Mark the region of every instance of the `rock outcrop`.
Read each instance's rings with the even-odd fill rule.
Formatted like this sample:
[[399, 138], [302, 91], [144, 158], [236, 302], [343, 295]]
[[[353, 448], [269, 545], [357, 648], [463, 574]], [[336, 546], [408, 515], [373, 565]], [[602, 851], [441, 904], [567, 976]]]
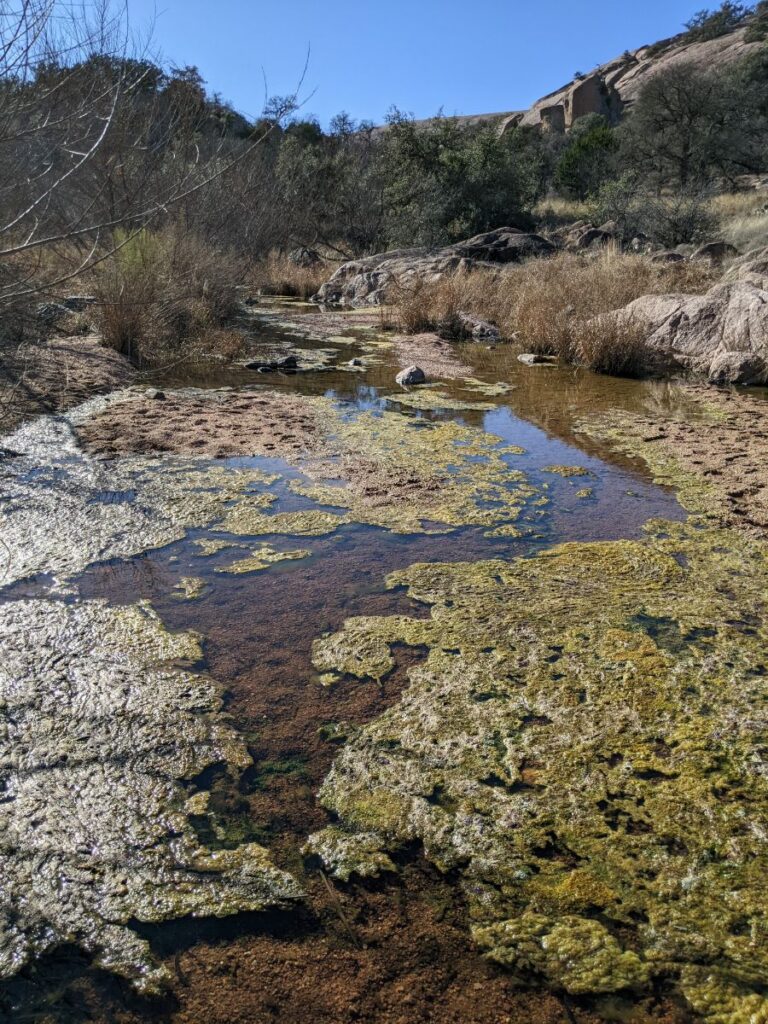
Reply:
[[768, 277], [760, 270], [768, 270], [768, 249], [732, 267], [725, 279], [703, 295], [673, 294], [642, 296], [616, 314], [621, 325], [642, 323], [647, 329], [647, 340], [652, 348], [696, 372], [706, 374], [713, 383], [755, 384], [768, 382]]
[[381, 305], [392, 301], [402, 289], [410, 288], [418, 281], [433, 282], [461, 270], [469, 271], [478, 267], [522, 262], [530, 258], [546, 256], [556, 252], [556, 245], [541, 236], [513, 227], [503, 227], [438, 250], [419, 248], [398, 250], [344, 263], [312, 299], [323, 305], [359, 307]]
[[592, 113], [603, 115], [613, 124], [618, 123], [626, 109], [630, 107], [653, 76], [672, 67], [689, 64], [703, 68], [723, 67], [742, 59], [762, 46], [762, 42], [747, 42], [745, 38], [746, 28], [741, 28], [718, 38], [697, 42], [688, 42], [685, 35], [642, 47], [598, 67], [590, 73], [575, 79], [562, 88], [542, 98], [523, 114], [515, 113], [501, 121], [501, 130], [505, 131], [517, 125], [538, 126], [557, 132], [567, 132], [578, 118]]

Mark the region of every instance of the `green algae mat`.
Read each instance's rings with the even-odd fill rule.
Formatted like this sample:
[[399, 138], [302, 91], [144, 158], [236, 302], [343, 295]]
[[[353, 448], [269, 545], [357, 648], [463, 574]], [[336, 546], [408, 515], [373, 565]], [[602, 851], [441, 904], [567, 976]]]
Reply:
[[0, 604], [0, 643], [6, 653], [0, 666], [1, 749], [0, 780], [0, 979], [15, 975], [29, 959], [71, 942], [92, 953], [97, 965], [130, 979], [141, 993], [158, 992], [173, 979], [167, 968], [157, 963], [146, 940], [135, 931], [134, 921], [149, 923], [187, 916], [208, 917], [288, 905], [302, 896], [298, 883], [274, 865], [267, 850], [253, 842], [228, 850], [210, 850], [199, 839], [194, 825], [207, 816], [208, 792], [195, 781], [211, 765], [225, 765], [234, 779], [251, 763], [244, 741], [222, 714], [222, 695], [214, 682], [183, 667], [201, 659], [200, 641], [192, 634], [169, 634], [146, 605], [114, 609], [96, 601], [73, 606], [41, 599]]
[[379, 679], [392, 668], [394, 644], [427, 647], [425, 661], [409, 670], [409, 685], [399, 703], [350, 737], [323, 786], [319, 798], [341, 821], [310, 838], [309, 846], [340, 878], [386, 871], [398, 849], [417, 840], [440, 870], [458, 872], [469, 903], [474, 937], [491, 958], [530, 982], [532, 975], [573, 995], [643, 990], [655, 980], [675, 978], [691, 1008], [717, 1024], [768, 1020], [768, 1003], [761, 992], [768, 972], [768, 844], [768, 744], [767, 654], [768, 548], [731, 532], [657, 523], [646, 541], [563, 545], [530, 560], [415, 565], [387, 580], [432, 610], [429, 618], [351, 618], [341, 632], [318, 640], [313, 653], [318, 670]]

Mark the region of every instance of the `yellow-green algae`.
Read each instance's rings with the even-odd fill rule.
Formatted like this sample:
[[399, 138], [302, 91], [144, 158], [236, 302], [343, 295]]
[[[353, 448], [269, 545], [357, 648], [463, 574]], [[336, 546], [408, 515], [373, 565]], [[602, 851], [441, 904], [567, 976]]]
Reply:
[[417, 390], [400, 394], [392, 394], [383, 396], [384, 400], [414, 409], [428, 411], [446, 410], [459, 411], [490, 411], [496, 408], [495, 404], [488, 402], [465, 400], [453, 397], [441, 390]]
[[591, 475], [589, 470], [579, 466], [557, 465], [550, 465], [542, 468], [542, 472], [558, 475], [564, 478], [586, 476]]
[[313, 553], [306, 549], [300, 549], [285, 551], [279, 551], [268, 545], [263, 545], [247, 556], [227, 566], [217, 568], [215, 571], [219, 573], [236, 574], [242, 574], [264, 570], [277, 563], [290, 560], [300, 560], [308, 557]]
[[[506, 460], [524, 450], [481, 430], [451, 422], [431, 423], [413, 420], [393, 411], [349, 417], [329, 398], [303, 397], [322, 425], [314, 459], [290, 457], [300, 463], [303, 479], [290, 481], [291, 490], [342, 513], [317, 508], [267, 514], [278, 498], [266, 489], [281, 478], [272, 472], [191, 458], [171, 458], [159, 460], [132, 456], [101, 463], [78, 450], [73, 428], [108, 405], [131, 396], [129, 392], [85, 404], [61, 418], [44, 417], [8, 438], [8, 445], [22, 456], [11, 461], [0, 484], [0, 536], [11, 554], [3, 582], [8, 583], [45, 571], [63, 579], [97, 561], [128, 557], [182, 539], [189, 528], [211, 527], [238, 536], [269, 535], [322, 536], [349, 522], [378, 526], [399, 533], [445, 532], [467, 525], [493, 530], [513, 524], [536, 491], [522, 471], [510, 467]], [[216, 553], [216, 541], [206, 538], [197, 542], [202, 554]]]
[[646, 540], [562, 545], [529, 560], [414, 565], [387, 580], [431, 607], [431, 618], [359, 618], [314, 645], [318, 669], [380, 679], [393, 667], [392, 645], [426, 646], [425, 661], [409, 670], [410, 684], [399, 703], [349, 737], [319, 795], [340, 821], [311, 838], [309, 846], [340, 876], [377, 873], [400, 846], [418, 840], [436, 866], [460, 872], [469, 901], [474, 937], [487, 954], [524, 979], [540, 978], [575, 995], [642, 989], [675, 981], [692, 1009], [713, 1024], [752, 1024], [768, 1020], [768, 888], [768, 656], [768, 546], [732, 531], [658, 522]]
[[503, 382], [487, 382], [474, 378], [463, 378], [460, 383], [461, 389], [485, 395], [489, 397], [497, 397], [508, 393], [514, 390], [514, 385]]
[[346, 517], [315, 509], [266, 515], [256, 507], [244, 502], [235, 507], [215, 529], [242, 536], [252, 536], [262, 534], [280, 534], [296, 536], [320, 536], [331, 533], [350, 520]]
[[188, 916], [223, 916], [285, 904], [302, 895], [293, 878], [275, 867], [267, 850], [251, 841], [232, 849], [212, 850], [201, 843], [189, 814], [206, 814], [205, 790], [187, 804], [190, 783], [212, 764], [225, 765], [235, 778], [251, 762], [245, 744], [222, 714], [221, 693], [212, 681], [178, 665], [196, 663], [203, 655], [196, 635], [168, 633], [148, 605], [115, 608], [93, 601], [70, 605], [55, 601], [24, 600], [0, 606], [0, 775], [0, 979], [14, 975], [31, 959], [64, 944], [75, 944], [92, 954], [98, 966], [128, 978], [142, 992], [155, 992], [171, 979], [132, 925]]
[[337, 414], [332, 443], [334, 458], [319, 462], [304, 469], [316, 482], [290, 481], [290, 489], [321, 504], [347, 509], [348, 521], [382, 527], [397, 533], [445, 532], [461, 526], [497, 527], [517, 520], [525, 504], [537, 493], [522, 471], [511, 468], [505, 458], [524, 453], [518, 446], [504, 445], [499, 437], [452, 421], [432, 423], [411, 420], [394, 411], [380, 414], [364, 413], [350, 420]]
[[194, 541], [194, 544], [201, 549], [201, 556], [208, 557], [218, 553], [223, 550], [228, 549], [232, 549], [242, 546], [232, 541], [203, 538]]
[[182, 577], [175, 587], [176, 595], [179, 599], [190, 600], [195, 600], [199, 598], [205, 590], [206, 582], [202, 578], [196, 577]]
[[[726, 498], [719, 487], [716, 478], [705, 479], [700, 474], [682, 468], [665, 438], [649, 435], [649, 424], [637, 414], [613, 409], [611, 412], [581, 420], [577, 426], [578, 430], [607, 443], [624, 454], [641, 458], [646, 462], [656, 483], [675, 488], [680, 502], [698, 523], [716, 523], [728, 517]], [[715, 422], [714, 414], [723, 412], [716, 407], [705, 422]], [[703, 411], [710, 409], [708, 404]]]

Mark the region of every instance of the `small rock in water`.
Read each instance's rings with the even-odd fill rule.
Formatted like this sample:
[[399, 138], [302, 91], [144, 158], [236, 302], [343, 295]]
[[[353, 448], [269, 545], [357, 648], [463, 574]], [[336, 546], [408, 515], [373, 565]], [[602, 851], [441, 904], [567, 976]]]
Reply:
[[145, 397], [152, 400], [164, 400], [166, 397], [164, 392], [158, 389], [152, 388], [148, 388], [145, 392]]
[[272, 360], [254, 360], [244, 363], [246, 369], [253, 370], [264, 373], [271, 372], [280, 369], [295, 369], [299, 366], [295, 355], [290, 354], [283, 357]]
[[556, 361], [556, 357], [535, 353], [522, 353], [517, 356], [518, 360], [526, 365], [553, 365]]
[[351, 366], [358, 366], [358, 367], [363, 365], [362, 359], [356, 357], [349, 360], [348, 365]]
[[402, 386], [410, 386], [425, 383], [426, 379], [426, 375], [422, 369], [415, 364], [399, 372], [396, 377], [396, 383]]

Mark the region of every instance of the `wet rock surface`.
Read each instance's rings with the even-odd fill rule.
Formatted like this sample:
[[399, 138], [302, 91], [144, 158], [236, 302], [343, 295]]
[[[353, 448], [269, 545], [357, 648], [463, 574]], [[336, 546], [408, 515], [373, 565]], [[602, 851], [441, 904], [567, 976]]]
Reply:
[[198, 838], [192, 820], [207, 820], [207, 791], [192, 784], [208, 766], [225, 763], [235, 776], [251, 763], [243, 742], [223, 716], [220, 691], [211, 680], [175, 665], [201, 659], [199, 640], [190, 634], [168, 634], [148, 607], [112, 609], [94, 601], [73, 606], [41, 600], [0, 605], [0, 636], [5, 651], [0, 671], [0, 863], [3, 881], [0, 893], [0, 978], [10, 978], [30, 959], [63, 944], [78, 944], [106, 969], [125, 976], [142, 992], [157, 991], [172, 978], [153, 958], [148, 944], [134, 929], [133, 922], [155, 922], [186, 916], [220, 916], [284, 904], [300, 897], [300, 888], [290, 876], [274, 867], [266, 850], [254, 843], [227, 850], [209, 850]]

